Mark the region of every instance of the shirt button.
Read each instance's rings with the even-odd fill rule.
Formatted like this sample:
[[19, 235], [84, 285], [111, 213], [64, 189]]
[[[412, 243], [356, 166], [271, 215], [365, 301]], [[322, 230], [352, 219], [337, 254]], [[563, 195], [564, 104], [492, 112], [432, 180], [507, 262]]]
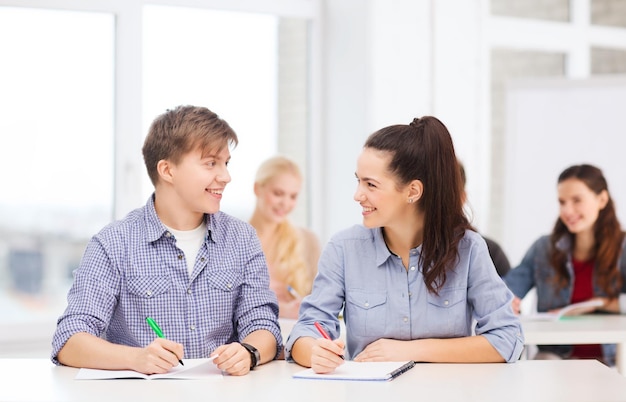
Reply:
[[445, 300], [444, 303], [445, 306], [448, 306], [449, 305], [449, 301], [447, 300]]
[[364, 305], [365, 307], [369, 307], [370, 304], [367, 302], [365, 302]]
[[408, 295], [410, 298], [412, 296], [412, 292], [409, 292]]
[[204, 262], [205, 260], [204, 256], [203, 258], [202, 256], [201, 261]]
[[176, 257], [180, 260], [183, 259], [183, 255], [179, 255]]
[[403, 320], [404, 322], [408, 322], [408, 317], [404, 317]]
[[228, 289], [231, 289], [233, 287], [232, 283], [229, 283], [226, 285]]
[[195, 330], [195, 325], [191, 325], [190, 328], [190, 330]]
[[189, 288], [187, 291], [188, 294], [191, 294], [192, 292], [191, 288], [190, 290]]
[[415, 271], [416, 267], [414, 266], [410, 267], [411, 272], [412, 271]]
[[149, 291], [146, 291], [146, 295], [149, 297], [153, 296], [152, 295], [152, 291], [151, 290], [147, 290]]
[[166, 234], [166, 238], [167, 236], [168, 238], [172, 236], [172, 234], [170, 232], [166, 232], [165, 236]]
[[412, 255], [416, 255], [417, 253], [414, 249], [411, 253]]

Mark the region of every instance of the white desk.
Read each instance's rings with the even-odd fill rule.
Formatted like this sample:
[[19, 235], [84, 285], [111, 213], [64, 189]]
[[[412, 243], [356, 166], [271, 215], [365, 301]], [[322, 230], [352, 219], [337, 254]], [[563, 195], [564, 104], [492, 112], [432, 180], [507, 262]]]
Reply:
[[303, 368], [293, 363], [275, 361], [259, 367], [245, 377], [225, 376], [223, 380], [74, 380], [77, 369], [66, 367], [55, 367], [46, 359], [0, 359], [0, 401], [145, 401], [149, 402], [198, 400], [215, 401], [287, 401], [292, 402], [349, 401], [353, 402], [382, 400], [389, 401], [413, 400], [430, 401], [505, 401], [509, 402], [522, 401], [587, 401], [626, 401], [626, 379], [615, 371], [594, 360], [534, 361], [528, 360], [508, 364], [420, 364], [391, 382], [329, 381], [294, 379], [290, 375]]
[[616, 365], [619, 372], [626, 377], [626, 315], [584, 315], [580, 316], [565, 317], [557, 321], [543, 321], [533, 320], [521, 315], [522, 324], [526, 345], [593, 344], [617, 344]]

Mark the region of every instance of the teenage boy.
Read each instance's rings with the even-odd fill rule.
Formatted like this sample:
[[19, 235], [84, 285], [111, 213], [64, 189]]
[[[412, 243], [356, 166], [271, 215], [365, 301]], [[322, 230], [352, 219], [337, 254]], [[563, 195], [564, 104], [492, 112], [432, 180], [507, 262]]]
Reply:
[[[214, 356], [214, 364], [230, 375], [244, 375], [257, 365], [273, 360], [281, 351], [282, 345], [276, 297], [269, 287], [269, 275], [264, 255], [254, 229], [249, 224], [219, 211], [222, 195], [231, 178], [227, 169], [231, 150], [239, 143], [236, 135], [227, 122], [205, 107], [180, 106], [158, 116], [152, 124], [143, 146], [143, 156], [154, 190], [146, 205], [131, 212], [122, 220], [111, 223], [94, 236], [88, 244], [68, 295], [68, 306], [58, 321], [52, 344], [52, 361], [57, 364], [98, 369], [129, 369], [148, 374], [167, 372], [185, 358], [202, 358]], [[146, 321], [149, 316], [162, 330], [161, 338]]]

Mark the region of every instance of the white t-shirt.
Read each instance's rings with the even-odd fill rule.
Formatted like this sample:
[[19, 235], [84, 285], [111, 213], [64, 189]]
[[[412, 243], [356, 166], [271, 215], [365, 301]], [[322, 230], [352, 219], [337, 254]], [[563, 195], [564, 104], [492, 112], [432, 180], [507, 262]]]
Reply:
[[192, 273], [197, 255], [201, 246], [205, 239], [206, 229], [206, 225], [204, 221], [196, 228], [191, 230], [185, 231], [176, 230], [166, 226], [169, 231], [173, 234], [176, 240], [176, 246], [183, 251], [185, 256], [189, 275]]

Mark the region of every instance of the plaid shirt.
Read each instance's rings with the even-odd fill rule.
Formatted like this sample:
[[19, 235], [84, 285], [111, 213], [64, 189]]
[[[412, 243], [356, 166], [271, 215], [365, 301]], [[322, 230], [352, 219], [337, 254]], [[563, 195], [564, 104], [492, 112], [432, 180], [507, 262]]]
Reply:
[[113, 343], [143, 348], [154, 340], [155, 334], [144, 319], [152, 316], [162, 329], [165, 337], [184, 345], [184, 358], [206, 358], [214, 349], [223, 344], [240, 341], [254, 331], [264, 329], [275, 335], [278, 353], [283, 346], [278, 319], [278, 307], [275, 295], [269, 288], [269, 276], [264, 255], [254, 229], [248, 224], [221, 212], [206, 216], [207, 231], [206, 239], [200, 249], [191, 276], [188, 272], [183, 252], [176, 247], [176, 240], [157, 217], [152, 196], [144, 207], [134, 210], [122, 220], [109, 224], [90, 240], [79, 267], [74, 273], [74, 282], [68, 294], [68, 306], [58, 321], [52, 344], [52, 361], [58, 365], [57, 354], [71, 336], [79, 332], [86, 332], [105, 339]]

